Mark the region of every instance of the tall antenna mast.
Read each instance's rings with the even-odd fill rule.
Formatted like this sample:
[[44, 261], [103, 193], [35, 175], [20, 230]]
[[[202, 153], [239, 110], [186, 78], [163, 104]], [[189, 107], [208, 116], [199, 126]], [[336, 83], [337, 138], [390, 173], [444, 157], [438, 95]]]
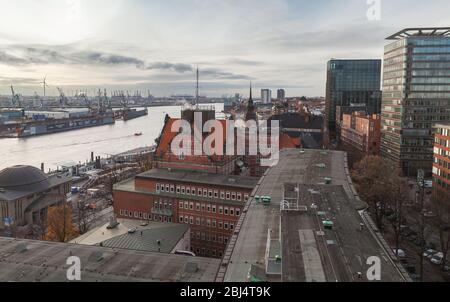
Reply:
[[198, 109], [199, 101], [199, 70], [197, 66], [196, 77], [196, 106]]

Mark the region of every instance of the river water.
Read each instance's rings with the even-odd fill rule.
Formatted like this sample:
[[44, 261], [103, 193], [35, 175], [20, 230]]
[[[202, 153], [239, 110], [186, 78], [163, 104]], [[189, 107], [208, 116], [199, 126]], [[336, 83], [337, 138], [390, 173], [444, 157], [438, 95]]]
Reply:
[[[28, 138], [16, 139], [0, 139], [0, 170], [13, 165], [30, 165], [40, 168], [41, 163], [44, 163], [46, 170], [50, 169], [55, 170], [57, 167], [67, 163], [76, 162], [86, 162], [90, 157], [92, 151], [97, 156], [106, 157], [110, 155], [114, 155], [137, 148], [152, 146], [155, 140], [159, 135], [163, 126], [165, 115], [168, 114], [172, 117], [180, 117], [181, 113], [181, 107], [175, 106], [169, 107], [155, 107], [149, 108], [149, 116], [138, 118], [127, 122], [117, 121], [115, 125], [110, 125], [90, 128]], [[214, 104], [217, 112], [223, 111], [223, 104]], [[142, 131], [142, 136], [135, 136], [134, 134]]]

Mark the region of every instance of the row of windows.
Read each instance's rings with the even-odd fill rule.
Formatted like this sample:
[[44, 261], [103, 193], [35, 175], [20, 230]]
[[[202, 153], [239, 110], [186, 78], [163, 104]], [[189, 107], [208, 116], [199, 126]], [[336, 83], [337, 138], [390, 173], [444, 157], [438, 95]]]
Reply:
[[[178, 194], [190, 196], [196, 196], [209, 198], [213, 198], [225, 200], [242, 201], [242, 193], [236, 192], [223, 191], [200, 188], [170, 185], [168, 184], [156, 184], [156, 193], [165, 192], [173, 194]], [[249, 196], [248, 194], [244, 194], [244, 201], [247, 201]]]
[[200, 226], [204, 226], [215, 229], [228, 230], [234, 230], [235, 224], [234, 222], [224, 221], [220, 221], [191, 216], [180, 216], [179, 219], [179, 223], [181, 223]]
[[220, 236], [215, 234], [211, 234], [204, 232], [191, 232], [191, 239], [195, 239], [204, 241], [218, 243], [227, 245], [229, 241], [229, 237], [225, 236]]
[[194, 251], [197, 256], [214, 257], [214, 258], [217, 257], [222, 258], [223, 254], [223, 252], [221, 251], [213, 250], [202, 248], [194, 248], [196, 249], [192, 248], [191, 249], [193, 253]]
[[172, 221], [172, 217], [165, 216], [159, 215], [155, 215], [148, 213], [135, 211], [121, 210], [119, 211], [120, 215], [120, 216], [137, 219], [153, 221], [158, 222], [166, 222], [171, 223]]
[[240, 216], [240, 209], [238, 208], [226, 207], [200, 203], [195, 203], [195, 209], [194, 206], [194, 202], [179, 202], [179, 208], [182, 209], [200, 212], [214, 213], [213, 214], [219, 213], [220, 215], [239, 216]]

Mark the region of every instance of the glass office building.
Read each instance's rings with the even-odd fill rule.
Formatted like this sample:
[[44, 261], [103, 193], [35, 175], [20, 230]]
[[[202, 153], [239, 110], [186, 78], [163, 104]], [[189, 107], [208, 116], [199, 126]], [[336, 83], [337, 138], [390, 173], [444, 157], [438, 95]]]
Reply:
[[382, 107], [382, 137], [381, 148], [382, 156], [396, 163], [402, 169], [404, 176], [416, 176], [419, 169], [423, 169], [427, 175], [431, 177], [433, 158], [433, 128], [435, 124], [450, 121], [450, 28], [415, 28], [401, 31], [386, 39], [394, 41], [385, 47]]
[[327, 72], [326, 97], [326, 116], [329, 129], [331, 133], [335, 133], [336, 129], [336, 108], [339, 106], [351, 106], [351, 104], [366, 104], [368, 114], [379, 114], [381, 111], [381, 70], [382, 60], [333, 60], [328, 61]]

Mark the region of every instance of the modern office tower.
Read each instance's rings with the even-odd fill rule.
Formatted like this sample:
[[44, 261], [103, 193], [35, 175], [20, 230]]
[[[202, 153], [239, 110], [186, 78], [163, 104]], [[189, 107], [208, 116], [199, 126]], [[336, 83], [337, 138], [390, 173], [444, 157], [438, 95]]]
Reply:
[[419, 169], [423, 169], [427, 176], [431, 176], [433, 159], [433, 124], [450, 121], [450, 28], [408, 28], [386, 38], [392, 42], [385, 47], [382, 107], [382, 133], [381, 152], [382, 156], [397, 164], [405, 176], [416, 176]]
[[381, 93], [380, 89], [381, 83], [381, 60], [337, 60], [333, 59], [328, 62], [327, 73], [326, 96], [326, 117], [329, 130], [333, 137], [335, 132], [336, 110], [336, 106], [349, 106], [352, 104], [366, 104], [369, 115], [375, 114], [379, 114], [381, 110]]
[[437, 201], [447, 202], [450, 206], [450, 123], [446, 124], [436, 124], [434, 155], [433, 172], [433, 199]]
[[278, 89], [277, 94], [277, 99], [280, 100], [285, 100], [286, 94], [284, 89]]
[[272, 91], [269, 89], [262, 89], [261, 91], [261, 95], [262, 103], [265, 104], [271, 103], [272, 99]]

